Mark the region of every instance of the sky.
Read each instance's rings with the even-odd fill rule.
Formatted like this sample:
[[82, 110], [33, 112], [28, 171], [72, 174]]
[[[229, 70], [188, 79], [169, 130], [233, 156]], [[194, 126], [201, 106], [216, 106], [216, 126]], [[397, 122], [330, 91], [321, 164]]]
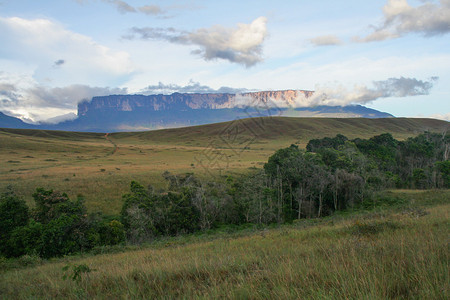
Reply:
[[27, 121], [58, 120], [74, 117], [78, 102], [97, 96], [113, 94], [169, 94], [175, 92], [231, 92], [295, 89], [316, 91], [311, 99], [299, 99], [297, 106], [362, 104], [401, 117], [429, 117], [450, 120], [450, 0], [373, 0], [369, 1], [343, 0], [226, 1], [194, 0], [187, 1], [169, 0], [52, 0], [0, 0], [0, 111]]

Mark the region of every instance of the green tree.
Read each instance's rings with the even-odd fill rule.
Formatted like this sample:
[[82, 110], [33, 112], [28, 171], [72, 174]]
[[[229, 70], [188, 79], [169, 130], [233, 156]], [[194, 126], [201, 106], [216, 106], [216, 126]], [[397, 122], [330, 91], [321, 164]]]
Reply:
[[152, 210], [155, 210], [154, 203], [155, 201], [153, 193], [144, 187], [136, 181], [132, 181], [130, 185], [130, 193], [123, 195], [124, 203], [121, 212], [121, 221], [127, 233], [127, 239], [132, 243], [140, 243], [152, 239], [156, 233], [156, 229], [154, 225], [154, 221], [152, 217]]
[[87, 212], [83, 202], [84, 200], [80, 195], [75, 202], [70, 201], [66, 193], [61, 193], [57, 191], [50, 190], [46, 190], [42, 188], [37, 188], [35, 193], [33, 195], [35, 202], [35, 208], [33, 212], [34, 218], [37, 221], [46, 224], [55, 219], [63, 215], [76, 215], [80, 217], [87, 214]]
[[14, 247], [10, 247], [11, 245], [9, 241], [14, 230], [21, 227], [26, 225], [28, 223], [29, 215], [28, 208], [24, 200], [18, 197], [12, 190], [13, 189], [8, 188], [6, 192], [0, 195], [0, 253], [6, 256], [19, 256], [20, 254], [15, 251]]
[[442, 183], [440, 183], [440, 187], [449, 188], [450, 188], [450, 161], [448, 160], [446, 161], [439, 161], [435, 163], [435, 166], [438, 172], [441, 179]]
[[43, 225], [37, 222], [32, 219], [30, 219], [27, 225], [21, 227], [17, 227], [12, 233], [10, 238], [9, 245], [14, 251], [14, 256], [29, 255], [41, 255], [43, 250], [44, 245], [42, 239]]
[[88, 234], [90, 225], [87, 216], [87, 211], [84, 205], [84, 200], [80, 195], [76, 201], [71, 201], [66, 194], [51, 190], [46, 190], [42, 188], [37, 188], [33, 196], [36, 206], [33, 212], [35, 220], [42, 224], [42, 247], [40, 250], [40, 255], [45, 258], [69, 254], [87, 250], [94, 246], [89, 240]]

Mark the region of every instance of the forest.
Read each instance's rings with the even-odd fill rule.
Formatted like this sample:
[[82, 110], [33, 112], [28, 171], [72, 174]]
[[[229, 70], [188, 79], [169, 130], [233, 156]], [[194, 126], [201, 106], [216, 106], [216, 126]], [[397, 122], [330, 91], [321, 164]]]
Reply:
[[212, 180], [201, 179], [193, 173], [173, 174], [165, 171], [162, 175], [167, 183], [167, 189], [157, 190], [150, 186], [144, 186], [135, 181], [131, 181], [129, 193], [123, 195], [123, 205], [120, 215], [113, 216], [87, 212], [83, 196], [79, 195], [76, 200], [71, 200], [65, 193], [38, 188], [33, 195], [35, 204], [31, 209], [11, 188], [0, 194], [0, 257], [18, 257], [26, 254], [49, 258], [89, 251], [97, 247], [121, 244], [145, 244], [160, 237], [187, 234], [221, 227], [248, 224], [274, 224], [289, 223], [301, 218], [319, 218], [341, 211], [369, 207], [378, 201], [390, 201], [382, 198], [380, 191], [396, 188], [409, 189], [435, 189], [450, 188], [450, 134], [425, 133], [399, 142], [389, 132], [371, 138], [350, 140], [342, 135], [309, 141], [305, 151], [296, 145], [278, 150], [270, 157], [262, 169], [255, 169], [239, 176], [226, 176]]

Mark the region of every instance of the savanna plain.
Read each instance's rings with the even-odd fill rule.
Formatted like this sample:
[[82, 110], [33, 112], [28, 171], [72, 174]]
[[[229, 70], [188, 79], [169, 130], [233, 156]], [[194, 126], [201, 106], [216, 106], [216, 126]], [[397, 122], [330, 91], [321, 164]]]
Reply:
[[[373, 202], [337, 211], [324, 217], [302, 218], [281, 224], [247, 224], [236, 226], [222, 226], [193, 233], [161, 237], [139, 245], [125, 244], [96, 248], [88, 252], [48, 259], [27, 255], [12, 259], [0, 258], [0, 298], [5, 299], [118, 299], [153, 298], [164, 299], [183, 298], [280, 299], [448, 299], [450, 295], [449, 252], [449, 229], [450, 189], [389, 189], [382, 192]], [[32, 195], [38, 187], [66, 192], [71, 199], [83, 196], [88, 211], [112, 215], [119, 215], [124, 201], [122, 195], [129, 191], [132, 180], [163, 190], [169, 185], [162, 175], [166, 170], [173, 174], [193, 173], [200, 178], [237, 176], [261, 169], [275, 151], [293, 144], [303, 150], [310, 140], [342, 134], [352, 139], [389, 133], [398, 140], [405, 140], [427, 131], [440, 133], [448, 128], [448, 122], [426, 119], [360, 119], [266, 118], [184, 128], [128, 133], [85, 133], [29, 130], [0, 129], [0, 190], [11, 187], [30, 207], [34, 206]]]

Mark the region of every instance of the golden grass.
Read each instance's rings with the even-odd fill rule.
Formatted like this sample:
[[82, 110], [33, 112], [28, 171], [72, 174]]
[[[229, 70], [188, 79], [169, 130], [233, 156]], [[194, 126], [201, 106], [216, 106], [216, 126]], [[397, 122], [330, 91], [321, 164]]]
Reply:
[[[0, 276], [0, 294], [5, 298], [97, 298], [101, 299], [144, 298], [172, 299], [176, 298], [279, 299], [449, 299], [449, 261], [448, 242], [449, 230], [448, 215], [450, 208], [449, 203], [422, 208], [412, 207], [408, 210], [392, 212], [386, 211], [317, 220], [318, 224], [311, 227], [311, 221], [302, 221], [275, 229], [261, 231], [237, 238], [223, 237], [212, 240], [173, 244], [168, 242], [167, 246], [93, 257], [60, 259], [37, 267], [4, 272]], [[95, 271], [83, 274], [80, 282], [62, 279], [64, 272], [61, 268], [68, 263], [75, 265], [85, 264]], [[414, 192], [414, 196], [429, 195], [430, 193]], [[449, 191], [440, 193], [448, 199]]]
[[396, 138], [403, 139], [428, 130], [439, 132], [449, 126], [447, 122], [429, 119], [337, 119], [315, 118], [277, 118], [251, 119], [192, 127], [142, 132], [105, 134], [31, 130], [0, 129], [0, 191], [10, 185], [33, 206], [32, 194], [37, 187], [51, 188], [65, 192], [73, 199], [79, 194], [84, 195], [89, 211], [100, 210], [107, 214], [117, 214], [122, 204], [122, 195], [128, 191], [130, 180], [137, 180], [145, 186], [151, 184], [160, 189], [166, 186], [161, 174], [166, 170], [175, 173], [193, 172], [200, 177], [206, 177], [247, 172], [251, 168], [260, 168], [276, 150], [294, 143], [304, 148], [310, 139], [331, 136], [341, 133], [351, 138], [366, 138], [386, 132], [391, 132]]

